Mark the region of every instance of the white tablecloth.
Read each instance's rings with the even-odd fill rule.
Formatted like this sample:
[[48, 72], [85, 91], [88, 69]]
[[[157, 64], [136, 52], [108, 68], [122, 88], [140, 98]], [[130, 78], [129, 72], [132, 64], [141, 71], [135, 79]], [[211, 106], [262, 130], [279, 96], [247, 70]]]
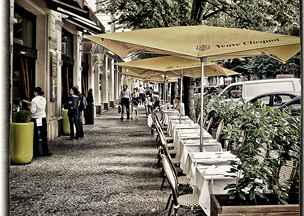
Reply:
[[168, 120], [169, 116], [179, 116], [179, 112], [178, 111], [174, 109], [169, 109], [171, 110], [163, 110], [164, 114], [165, 114], [163, 123], [166, 124], [168, 124], [169, 120], [169, 118]]
[[[200, 138], [200, 128], [193, 128], [191, 129], [188, 128], [184, 129], [176, 130], [173, 137], [173, 143], [177, 151], [180, 151], [181, 147], [181, 142], [184, 140], [199, 140]], [[205, 130], [203, 130], [203, 139], [207, 141], [212, 139], [213, 140], [212, 136]]]
[[[211, 139], [210, 138], [210, 142], [207, 143], [206, 141], [204, 142], [203, 151], [204, 152], [200, 152], [200, 148], [199, 145], [181, 145], [180, 154], [180, 166], [184, 173], [188, 175], [188, 174], [190, 167], [191, 164], [190, 157], [191, 156], [196, 153], [207, 153], [209, 154], [213, 152], [217, 152], [222, 151], [220, 144]], [[197, 140], [198, 142], [200, 141], [198, 140]], [[195, 157], [195, 156], [196, 155], [192, 156]]]
[[194, 178], [195, 181], [191, 181], [193, 188], [194, 197], [199, 199], [199, 204], [202, 208], [206, 214], [208, 216], [210, 215], [210, 194], [226, 194], [228, 191], [224, 189], [227, 185], [231, 184], [236, 183], [236, 179], [230, 176], [231, 174], [227, 172], [231, 169], [231, 165], [220, 165], [216, 167], [212, 166], [207, 168], [207, 166], [203, 165], [198, 165], [196, 168], [197, 171]]
[[238, 160], [235, 155], [234, 155], [229, 152], [216, 151], [212, 152], [205, 152], [191, 151], [193, 152], [189, 152], [187, 159], [185, 170], [184, 170], [187, 175], [191, 178], [191, 182], [196, 181], [195, 179], [196, 173], [196, 167], [199, 166], [210, 166], [214, 165], [216, 166], [225, 165], [229, 165], [231, 160], [235, 161]]
[[[209, 142], [204, 141], [203, 152], [200, 152], [200, 147], [199, 140], [192, 140], [182, 141], [181, 145], [180, 146], [180, 158], [179, 156], [180, 164], [181, 169], [182, 167], [183, 172], [189, 176], [190, 176], [189, 171], [190, 173], [191, 163], [191, 154], [193, 155], [193, 153], [203, 153], [207, 152], [209, 156], [211, 154], [209, 153], [217, 152], [221, 152], [222, 150], [221, 144], [217, 142], [214, 140], [210, 139]], [[194, 157], [197, 155], [192, 156]]]
[[196, 123], [192, 122], [190, 123], [174, 124], [172, 126], [171, 130], [169, 131], [169, 135], [173, 137], [174, 140], [177, 132], [177, 131], [187, 129], [196, 129], [201, 127]]
[[173, 128], [175, 125], [184, 124], [194, 124], [194, 122], [188, 117], [184, 117], [186, 118], [183, 118], [180, 122], [179, 119], [170, 119], [168, 123], [168, 134], [169, 132], [170, 130], [172, 134]]
[[232, 175], [228, 172], [231, 168], [230, 163], [231, 160], [238, 160], [235, 155], [234, 155], [229, 152], [190, 152], [187, 159], [188, 167], [188, 172], [187, 174], [190, 178], [190, 184], [192, 185], [194, 193], [194, 197], [199, 200], [199, 203], [207, 215], [210, 215], [210, 194], [225, 194], [228, 192], [224, 188], [229, 184], [235, 183], [235, 178], [230, 176]]

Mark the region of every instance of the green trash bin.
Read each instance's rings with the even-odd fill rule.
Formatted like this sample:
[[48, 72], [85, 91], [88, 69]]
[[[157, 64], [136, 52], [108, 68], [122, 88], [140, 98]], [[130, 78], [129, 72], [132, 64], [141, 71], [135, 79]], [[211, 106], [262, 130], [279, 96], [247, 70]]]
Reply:
[[68, 111], [67, 109], [63, 109], [63, 134], [66, 135], [70, 135], [70, 125], [68, 115]]
[[14, 164], [26, 164], [31, 163], [31, 162], [33, 158], [33, 154], [34, 124], [33, 122], [23, 123], [13, 123], [15, 122], [11, 123], [11, 162]]

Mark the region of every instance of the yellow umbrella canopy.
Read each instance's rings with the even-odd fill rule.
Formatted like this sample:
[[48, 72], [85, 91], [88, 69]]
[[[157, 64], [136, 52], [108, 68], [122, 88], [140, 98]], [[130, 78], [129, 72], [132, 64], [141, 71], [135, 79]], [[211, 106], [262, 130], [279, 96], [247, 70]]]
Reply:
[[[280, 61], [285, 62], [300, 51], [300, 41], [299, 37], [269, 33], [243, 29], [218, 27], [200, 25], [198, 26], [183, 26], [163, 28], [145, 29], [127, 32], [123, 32], [88, 36], [88, 39], [103, 46], [123, 58], [128, 56], [131, 52], [148, 51], [161, 54], [176, 55], [195, 58], [201, 60], [201, 88], [204, 89], [203, 76], [204, 78], [204, 64], [211, 61], [216, 61], [220, 59], [235, 58], [260, 55], [268, 55]], [[200, 151], [203, 147], [203, 121], [201, 121]], [[203, 97], [201, 97], [201, 116], [203, 116]]]
[[[201, 76], [201, 64], [199, 60], [192, 59], [175, 56], [162, 56], [164, 57], [159, 57], [144, 59], [128, 62], [119, 63], [118, 65], [123, 67], [125, 69], [124, 73], [131, 76], [136, 76], [141, 77], [151, 76], [151, 74], [162, 74], [168, 77], [177, 77], [181, 76], [181, 72], [185, 76], [193, 77], [196, 78]], [[227, 76], [238, 75], [238, 73], [225, 68], [219, 65], [212, 63], [208, 63], [204, 65], [205, 76], [209, 77], [214, 76]]]
[[167, 54], [171, 55], [175, 54], [197, 58], [208, 57], [208, 61], [212, 61], [224, 58], [237, 58], [239, 57], [261, 55], [265, 54], [284, 62], [296, 54], [300, 51], [300, 39], [297, 37], [243, 29], [218, 27], [200, 25], [196, 26], [183, 26], [163, 28], [158, 28], [138, 30], [126, 32], [121, 32], [88, 36], [88, 38], [96, 43], [100, 44], [122, 57], [127, 57], [129, 53], [141, 51], [150, 51], [154, 53]]
[[177, 77], [170, 77], [159, 74], [141, 75], [138, 74], [133, 72], [132, 70], [128, 69], [126, 69], [121, 73], [127, 76], [127, 78], [140, 80], [144, 81], [157, 82], [161, 83], [166, 82], [168, 83], [173, 82], [178, 82]]

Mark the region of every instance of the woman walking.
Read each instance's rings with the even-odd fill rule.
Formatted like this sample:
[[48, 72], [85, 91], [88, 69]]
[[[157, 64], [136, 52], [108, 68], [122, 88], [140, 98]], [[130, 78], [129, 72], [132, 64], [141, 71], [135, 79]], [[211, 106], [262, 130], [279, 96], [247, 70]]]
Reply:
[[93, 93], [92, 89], [89, 89], [87, 97], [87, 106], [85, 112], [85, 123], [86, 125], [90, 124], [94, 124], [94, 102]]
[[129, 112], [130, 104], [130, 99], [131, 97], [130, 92], [127, 85], [123, 85], [123, 88], [120, 95], [120, 102], [122, 110], [121, 111], [121, 121], [123, 121], [124, 115], [125, 110], [127, 114], [127, 119], [129, 119], [130, 115], [130, 110]]
[[133, 119], [133, 112], [135, 115], [135, 119], [137, 119], [138, 115], [138, 106], [140, 102], [140, 94], [138, 93], [138, 89], [136, 88], [134, 88], [134, 90], [132, 94], [131, 107], [132, 107], [131, 110], [131, 119]]

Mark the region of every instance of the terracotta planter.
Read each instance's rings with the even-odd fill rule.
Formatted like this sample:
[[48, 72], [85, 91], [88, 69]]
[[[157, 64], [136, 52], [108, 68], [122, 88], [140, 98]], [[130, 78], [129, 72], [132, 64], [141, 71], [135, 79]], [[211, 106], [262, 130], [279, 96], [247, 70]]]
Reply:
[[34, 125], [33, 121], [28, 123], [11, 123], [11, 162], [14, 164], [27, 164], [31, 162], [33, 157], [33, 147], [34, 129]]
[[211, 195], [211, 216], [288, 216], [298, 216], [300, 215], [299, 208], [299, 204], [273, 205], [237, 205], [229, 203], [225, 204], [223, 204], [222, 200], [228, 199], [228, 195]]

